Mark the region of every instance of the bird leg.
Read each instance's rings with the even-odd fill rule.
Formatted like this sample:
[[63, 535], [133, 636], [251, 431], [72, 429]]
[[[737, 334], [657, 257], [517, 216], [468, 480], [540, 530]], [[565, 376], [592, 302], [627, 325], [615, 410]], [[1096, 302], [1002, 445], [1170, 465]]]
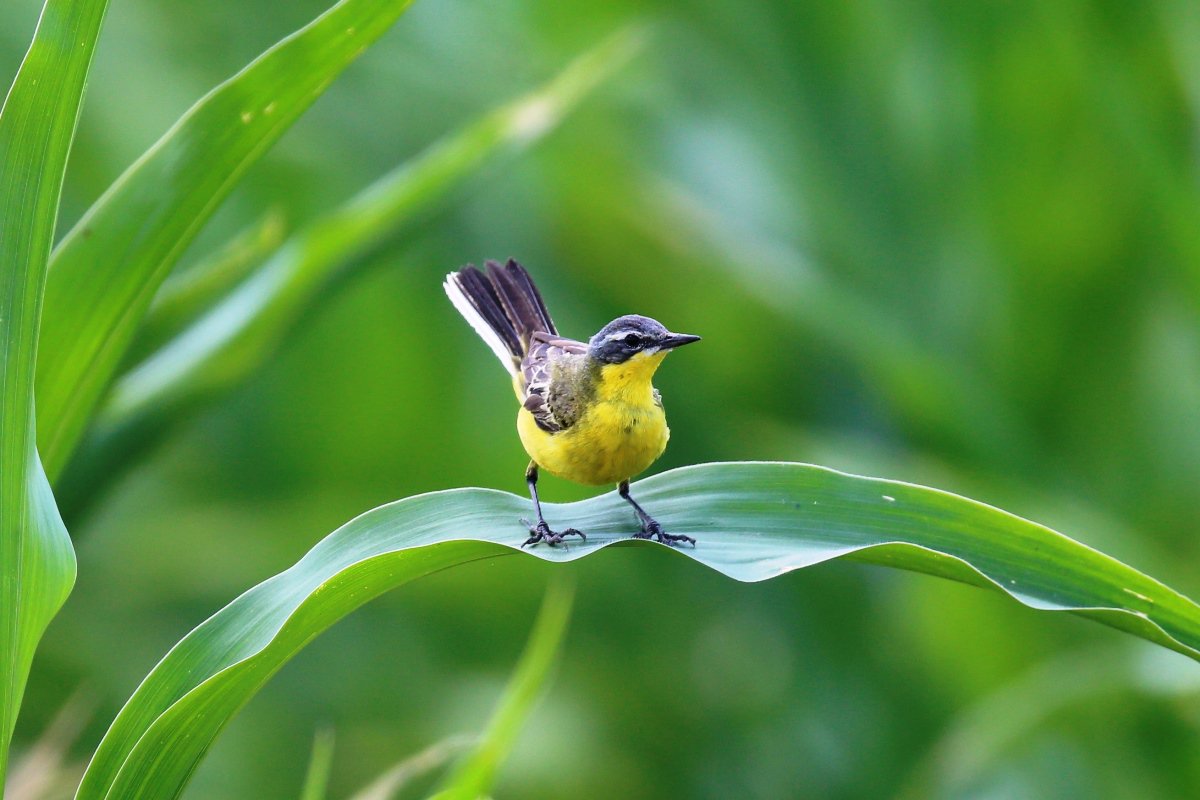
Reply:
[[634, 538], [650, 539], [657, 538], [660, 542], [670, 545], [685, 541], [695, 546], [696, 542], [694, 538], [684, 535], [674, 535], [666, 533], [659, 522], [654, 519], [631, 497], [629, 481], [625, 480], [620, 483], [618, 488], [620, 496], [631, 504], [636, 513], [641, 524], [641, 532], [634, 534]]
[[538, 476], [538, 468], [536, 463], [531, 461], [526, 471], [526, 478], [537, 517], [536, 525], [532, 524], [526, 519], [522, 518], [521, 522], [529, 529], [530, 537], [523, 543], [522, 547], [535, 544], [543, 541], [552, 547], [562, 542], [566, 536], [577, 535], [582, 539], [586, 539], [585, 533], [573, 528], [568, 528], [560, 532], [553, 531], [545, 520], [542, 511], [536, 487]]

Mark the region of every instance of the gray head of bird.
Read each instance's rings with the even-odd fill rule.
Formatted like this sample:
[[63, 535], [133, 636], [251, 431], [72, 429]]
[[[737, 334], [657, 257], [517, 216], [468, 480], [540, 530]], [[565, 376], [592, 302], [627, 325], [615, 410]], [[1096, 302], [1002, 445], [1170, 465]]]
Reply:
[[640, 315], [625, 315], [610, 322], [589, 340], [588, 354], [602, 363], [615, 364], [626, 362], [640, 354], [651, 356], [700, 340], [701, 336], [671, 332], [656, 320]]

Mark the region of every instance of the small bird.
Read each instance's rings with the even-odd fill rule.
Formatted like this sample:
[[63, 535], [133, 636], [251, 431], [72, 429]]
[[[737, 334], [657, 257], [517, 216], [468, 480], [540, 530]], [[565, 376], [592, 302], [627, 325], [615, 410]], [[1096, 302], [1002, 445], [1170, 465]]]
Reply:
[[695, 545], [693, 537], [669, 534], [630, 495], [629, 479], [648, 468], [664, 452], [669, 436], [661, 395], [651, 384], [654, 373], [670, 350], [700, 340], [700, 336], [673, 333], [653, 319], [638, 315], [625, 315], [608, 323], [586, 343], [560, 336], [528, 271], [511, 258], [505, 265], [488, 260], [483, 271], [471, 264], [447, 276], [444, 289], [454, 305], [496, 354], [512, 376], [514, 389], [521, 404], [517, 418], [518, 435], [531, 459], [525, 474], [537, 518], [536, 525], [522, 519], [531, 534], [522, 546], [544, 542], [553, 547], [569, 536], [587, 537], [575, 528], [554, 532], [543, 517], [537, 490], [539, 468], [584, 485], [618, 484], [619, 495], [633, 507], [642, 528], [635, 538], [653, 538], [670, 545], [685, 541]]

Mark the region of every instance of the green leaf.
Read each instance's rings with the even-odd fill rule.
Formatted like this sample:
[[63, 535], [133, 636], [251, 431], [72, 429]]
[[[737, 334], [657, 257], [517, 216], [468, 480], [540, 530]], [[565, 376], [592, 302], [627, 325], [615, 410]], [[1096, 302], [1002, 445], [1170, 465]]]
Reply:
[[518, 666], [507, 687], [487, 729], [475, 750], [456, 767], [444, 782], [444, 788], [434, 796], [439, 800], [475, 800], [491, 791], [498, 769], [508, 755], [545, 684], [557, 659], [570, 615], [574, 591], [560, 580], [551, 583], [543, 602], [542, 609]]
[[[1006, 593], [1026, 606], [1047, 611], [1067, 611], [1097, 620], [1200, 660], [1200, 606], [1130, 567], [1040, 525], [963, 497], [912, 484], [850, 475], [811, 465], [754, 462], [698, 465], [661, 474], [637, 483], [633, 495], [671, 531], [696, 536], [698, 546], [673, 551], [740, 581], [761, 581], [837, 557], [923, 572]], [[356, 518], [323, 540], [292, 568], [251, 589], [191, 632], [158, 664], [127, 703], [100, 744], [81, 786], [80, 797], [175, 797], [222, 727], [287, 660], [331, 623], [380, 594], [415, 578], [462, 563], [513, 554], [559, 562], [576, 560], [606, 546], [658, 547], [662, 545], [628, 539], [636, 524], [630, 509], [614, 492], [572, 504], [544, 506], [552, 526], [577, 526], [589, 534], [586, 543], [569, 547], [520, 549], [527, 532], [517, 519], [530, 513], [528, 499], [495, 490], [461, 489], [421, 495], [385, 505]]]
[[39, 410], [38, 442], [47, 472], [53, 481], [62, 471], [125, 353], [146, 309], [178, 258], [239, 179], [324, 90], [336, 76], [396, 21], [412, 0], [342, 0], [310, 24], [284, 39], [198, 102], [95, 203], [55, 250], [46, 293], [46, 317], [42, 332], [45, 351], [36, 368]]
[[309, 763], [300, 795], [300, 800], [325, 800], [331, 771], [334, 752], [335, 738], [331, 729], [322, 729], [315, 734]]
[[96, 43], [107, 6], [105, 0], [50, 0], [44, 7], [35, 35], [0, 113], [0, 787], [4, 781], [10, 743], [33, 654], [44, 629], [70, 593], [75, 574], [75, 556], [38, 457], [35, 443], [34, 378], [43, 292], [64, 172]]

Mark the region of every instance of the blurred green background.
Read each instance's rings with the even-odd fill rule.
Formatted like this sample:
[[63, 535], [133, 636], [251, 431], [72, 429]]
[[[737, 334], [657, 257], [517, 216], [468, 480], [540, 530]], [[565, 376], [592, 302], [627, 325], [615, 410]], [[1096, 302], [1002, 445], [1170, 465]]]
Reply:
[[[334, 527], [369, 507], [418, 492], [470, 484], [522, 492], [524, 464], [507, 377], [442, 295], [443, 273], [468, 261], [516, 256], [534, 272], [563, 333], [584, 338], [615, 315], [639, 311], [706, 338], [659, 373], [675, 435], [657, 470], [707, 460], [788, 459], [941, 486], [1043, 522], [1199, 596], [1200, 524], [1200, 6], [1191, 2], [911, 2], [583, 2], [420, 2], [326, 94], [252, 173], [191, 252], [194, 261], [273, 207], [295, 228], [467, 121], [541, 83], [579, 52], [630, 21], [654, 23], [649, 47], [533, 152], [489, 169], [326, 296], [253, 380], [189, 418], [90, 505], [67, 511], [79, 558], [78, 587], [46, 636], [30, 682], [17, 742], [31, 740], [79, 685], [97, 704], [78, 751], [83, 757], [145, 673], [188, 630], [245, 589], [288, 566]], [[612, 549], [565, 568], [580, 580], [576, 612], [559, 675], [502, 775], [498, 798], [1193, 797], [1200, 793], [1200, 703], [1196, 665], [1075, 618], [1039, 615], [1000, 596], [930, 579], [839, 562], [759, 585], [739, 585], [661, 549]], [[434, 576], [390, 594], [335, 627], [291, 662], [224, 733], [188, 794], [196, 798], [294, 797], [315, 728], [336, 729], [333, 797], [349, 794], [397, 759], [451, 733], [478, 730], [519, 653], [550, 571], [564, 568], [504, 558]], [[106, 23], [68, 172], [61, 231], [203, 92], [326, 7], [324, 1], [115, 0]], [[0, 75], [11, 77], [31, 34], [39, 2], [12, 0], [0, 7]], [[546, 477], [545, 499], [586, 497], [586, 490]]]

